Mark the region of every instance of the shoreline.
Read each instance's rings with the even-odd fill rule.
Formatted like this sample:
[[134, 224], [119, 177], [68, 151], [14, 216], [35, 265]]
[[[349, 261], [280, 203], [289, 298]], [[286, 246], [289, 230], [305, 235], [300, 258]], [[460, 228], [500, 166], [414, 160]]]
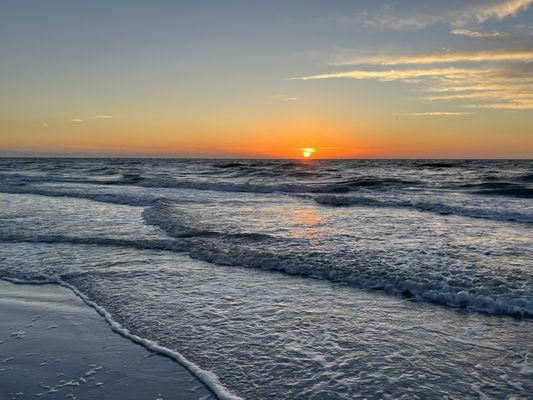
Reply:
[[194, 367], [208, 375], [200, 376], [176, 359], [176, 353], [131, 334], [112, 319], [107, 312], [88, 300], [74, 288], [64, 282], [38, 281], [27, 282], [1, 278], [0, 283], [0, 314], [4, 322], [0, 328], [0, 398], [21, 400], [43, 396], [49, 399], [59, 398], [84, 399], [111, 398], [115, 400], [140, 399], [166, 400], [171, 399], [189, 400], [198, 399], [206, 400], [220, 398], [213, 388], [205, 385], [206, 378], [212, 378], [212, 374]]

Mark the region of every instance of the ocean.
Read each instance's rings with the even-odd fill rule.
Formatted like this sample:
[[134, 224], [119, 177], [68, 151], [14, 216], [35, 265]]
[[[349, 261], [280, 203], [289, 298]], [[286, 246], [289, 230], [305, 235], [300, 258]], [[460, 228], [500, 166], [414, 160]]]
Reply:
[[66, 285], [97, 305], [126, 330], [171, 352], [206, 373], [199, 378], [217, 393], [217, 386], [242, 399], [334, 399], [529, 398], [533, 387], [533, 161], [519, 160], [202, 160], [171, 159], [52, 159], [4, 158], [0, 160], [0, 278], [28, 282], [55, 282]]

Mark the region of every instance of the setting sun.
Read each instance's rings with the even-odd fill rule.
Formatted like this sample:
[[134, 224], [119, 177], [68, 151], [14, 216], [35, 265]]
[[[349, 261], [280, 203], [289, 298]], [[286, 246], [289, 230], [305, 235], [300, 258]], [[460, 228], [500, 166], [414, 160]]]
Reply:
[[301, 148], [302, 153], [303, 157], [307, 158], [311, 157], [311, 156], [316, 150], [313, 148]]

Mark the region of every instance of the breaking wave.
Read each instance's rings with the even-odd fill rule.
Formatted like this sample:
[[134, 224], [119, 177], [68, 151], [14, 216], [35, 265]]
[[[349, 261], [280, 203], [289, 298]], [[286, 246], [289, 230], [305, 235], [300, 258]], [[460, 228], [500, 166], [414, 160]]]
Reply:
[[[489, 314], [528, 318], [533, 318], [533, 298], [525, 292], [513, 286], [504, 287], [500, 279], [493, 281], [489, 278], [479, 281], [471, 281], [464, 271], [457, 271], [457, 276], [451, 281], [440, 275], [427, 274], [427, 275], [414, 274], [394, 268], [384, 269], [375, 264], [371, 268], [359, 265], [357, 260], [352, 261], [350, 269], [326, 255], [313, 254], [312, 258], [303, 254], [299, 255], [268, 252], [248, 246], [242, 246], [231, 235], [225, 236], [223, 241], [203, 237], [162, 240], [132, 240], [90, 237], [71, 237], [59, 235], [41, 235], [30, 238], [14, 235], [1, 237], [0, 242], [10, 242], [87, 245], [122, 247], [129, 247], [141, 250], [155, 250], [181, 252], [186, 252], [194, 259], [225, 266], [246, 267], [272, 271], [342, 283], [365, 289], [382, 290], [390, 294], [439, 304], [456, 308], [463, 308]], [[30, 273], [21, 271], [18, 277], [25, 279], [32, 277]]]
[[171, 236], [176, 238], [199, 237], [216, 237], [230, 239], [235, 239], [252, 241], [265, 240], [273, 240], [274, 238], [266, 234], [250, 232], [239, 232], [237, 227], [231, 232], [224, 232], [205, 222], [199, 221], [198, 216], [182, 211], [178, 214], [170, 202], [163, 201], [159, 201], [152, 207], [146, 208], [143, 212], [143, 216], [144, 220], [147, 224], [157, 226]]
[[317, 203], [323, 205], [336, 207], [361, 206], [395, 208], [406, 208], [426, 212], [430, 212], [442, 215], [455, 215], [472, 218], [487, 219], [499, 221], [533, 223], [533, 214], [508, 211], [501, 211], [479, 208], [470, 208], [434, 202], [411, 199], [407, 200], [397, 199], [380, 199], [368, 197], [350, 196], [322, 195], [314, 198]]

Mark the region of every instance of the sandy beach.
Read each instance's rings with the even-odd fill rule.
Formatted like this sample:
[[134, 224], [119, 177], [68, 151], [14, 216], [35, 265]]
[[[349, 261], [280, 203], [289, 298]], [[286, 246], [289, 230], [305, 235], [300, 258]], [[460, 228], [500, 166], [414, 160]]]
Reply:
[[180, 399], [213, 399], [212, 395], [201, 382], [175, 361], [152, 352], [113, 332], [100, 315], [69, 290], [58, 285], [20, 285], [0, 280], [0, 374], [0, 399], [30, 399], [42, 397], [48, 399], [151, 399], [155, 400]]

